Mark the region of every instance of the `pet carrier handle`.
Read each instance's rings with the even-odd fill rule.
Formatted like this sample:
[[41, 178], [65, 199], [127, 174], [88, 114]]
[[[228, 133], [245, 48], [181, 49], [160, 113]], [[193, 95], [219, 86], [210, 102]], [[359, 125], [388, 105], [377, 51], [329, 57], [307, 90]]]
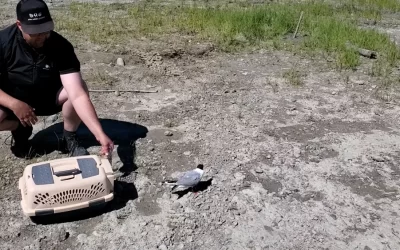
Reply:
[[66, 176], [79, 174], [81, 171], [78, 169], [69, 169], [71, 170], [66, 170], [55, 172], [54, 171], [54, 175], [58, 176], [56, 177]]

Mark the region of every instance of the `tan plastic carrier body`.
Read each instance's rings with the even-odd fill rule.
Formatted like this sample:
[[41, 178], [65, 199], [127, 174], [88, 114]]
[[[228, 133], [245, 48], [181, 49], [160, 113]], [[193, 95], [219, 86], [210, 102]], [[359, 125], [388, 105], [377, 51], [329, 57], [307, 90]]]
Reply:
[[114, 181], [114, 174], [109, 160], [95, 155], [72, 157], [47, 161], [28, 165], [25, 169], [22, 176], [19, 180], [19, 187], [22, 197], [21, 204], [24, 214], [28, 216], [39, 216], [59, 213], [100, 205], [113, 199]]

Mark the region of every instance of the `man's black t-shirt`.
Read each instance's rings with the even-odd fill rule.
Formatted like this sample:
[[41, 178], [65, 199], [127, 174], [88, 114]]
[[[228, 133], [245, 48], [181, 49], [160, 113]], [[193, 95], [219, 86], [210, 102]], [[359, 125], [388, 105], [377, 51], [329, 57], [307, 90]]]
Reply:
[[80, 63], [70, 42], [55, 31], [52, 31], [49, 38], [43, 47], [38, 51], [33, 50], [25, 41], [17, 25], [14, 24], [0, 31], [0, 88], [8, 94], [31, 105], [37, 105], [54, 104], [56, 99], [56, 95], [62, 86], [60, 75], [80, 71]]

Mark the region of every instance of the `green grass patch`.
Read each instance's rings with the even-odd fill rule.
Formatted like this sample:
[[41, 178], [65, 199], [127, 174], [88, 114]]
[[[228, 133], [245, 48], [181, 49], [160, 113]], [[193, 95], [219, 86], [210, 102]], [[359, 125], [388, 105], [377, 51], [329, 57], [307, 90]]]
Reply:
[[[291, 2], [282, 4], [276, 3], [257, 5], [241, 3], [237, 5], [225, 5], [213, 6], [209, 5], [187, 6], [161, 5], [153, 1], [140, 4], [117, 4], [105, 5], [93, 3], [73, 3], [67, 9], [55, 10], [56, 27], [58, 31], [75, 41], [86, 42], [103, 45], [111, 45], [132, 46], [129, 42], [142, 36], [163, 41], [169, 41], [171, 35], [189, 37], [196, 41], [211, 41], [222, 51], [233, 52], [251, 48], [271, 47], [277, 49], [298, 49], [312, 53], [327, 53], [336, 57], [336, 67], [341, 68], [353, 68], [360, 64], [360, 56], [353, 51], [347, 49], [345, 45], [347, 41], [356, 46], [367, 49], [377, 51], [380, 56], [379, 60], [383, 60], [390, 66], [394, 66], [400, 57], [399, 49], [390, 40], [388, 36], [373, 30], [360, 29], [357, 25], [360, 20], [371, 19], [376, 21], [380, 20], [383, 12], [400, 10], [400, 4], [395, 0], [350, 0], [333, 5], [317, 1], [298, 3]], [[304, 11], [304, 17], [299, 30], [299, 39], [290, 39], [296, 28], [301, 11]]]
[[287, 83], [288, 83], [294, 86], [302, 86], [304, 83], [302, 78], [306, 76], [297, 68], [292, 68], [288, 70], [287, 70], [283, 73], [283, 77], [286, 79]]

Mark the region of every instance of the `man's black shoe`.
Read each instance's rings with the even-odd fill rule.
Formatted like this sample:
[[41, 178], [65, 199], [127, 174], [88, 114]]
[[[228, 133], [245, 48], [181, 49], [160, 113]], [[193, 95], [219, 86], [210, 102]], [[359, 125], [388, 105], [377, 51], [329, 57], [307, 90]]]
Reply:
[[89, 153], [84, 147], [80, 145], [80, 141], [79, 141], [75, 132], [71, 132], [64, 130], [64, 135], [63, 140], [66, 153], [73, 157], [78, 156], [89, 155]]
[[33, 153], [32, 145], [30, 143], [29, 138], [32, 134], [33, 128], [30, 126], [24, 127], [20, 122], [19, 125], [17, 129], [11, 132], [13, 139], [14, 143], [11, 147], [11, 150], [16, 157], [22, 157], [24, 158], [28, 156], [31, 156]]

